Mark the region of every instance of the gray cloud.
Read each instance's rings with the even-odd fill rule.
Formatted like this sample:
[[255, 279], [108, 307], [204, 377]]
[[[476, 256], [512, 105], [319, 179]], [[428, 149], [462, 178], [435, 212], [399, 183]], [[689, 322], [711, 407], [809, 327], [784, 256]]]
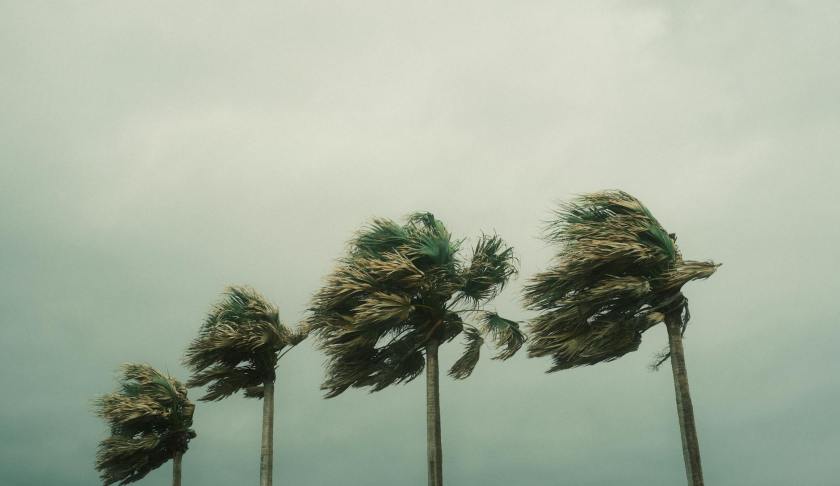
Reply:
[[[252, 283], [277, 302], [286, 321], [296, 321], [351, 233], [372, 216], [398, 217], [416, 210], [431, 210], [463, 237], [495, 230], [517, 248], [523, 273], [495, 304], [504, 314], [525, 320], [517, 297], [525, 278], [544, 267], [552, 251], [536, 237], [554, 202], [587, 191], [618, 186], [643, 199], [679, 240], [685, 255], [725, 262], [718, 275], [688, 288], [693, 318], [686, 345], [706, 475], [711, 485], [831, 484], [840, 437], [833, 404], [840, 400], [839, 369], [832, 344], [840, 339], [833, 297], [838, 291], [836, 241], [840, 65], [830, 56], [840, 48], [836, 30], [840, 9], [832, 2], [709, 2], [687, 6], [643, 0], [639, 2], [443, 2], [409, 5], [392, 2], [262, 2], [232, 7], [193, 3], [7, 2], [0, 23], [0, 225], [0, 316], [0, 458], [0, 482], [13, 486], [94, 484], [93, 454], [105, 428], [90, 413], [89, 399], [113, 387], [113, 371], [121, 361], [143, 360], [185, 378], [179, 358], [217, 294], [228, 283]], [[442, 381], [445, 468], [450, 484], [674, 485], [684, 478], [670, 373], [646, 371], [651, 356], [667, 343], [663, 331], [653, 330], [639, 351], [611, 364], [546, 376], [547, 363], [519, 356], [503, 364], [485, 358], [466, 382]], [[422, 382], [370, 395], [358, 390], [328, 401], [319, 398], [322, 359], [309, 342], [285, 358], [279, 369], [275, 468], [278, 481], [299, 484], [422, 484], [425, 478]], [[185, 458], [185, 481], [194, 484], [244, 484], [257, 481], [259, 402], [236, 398], [197, 409], [198, 438]], [[168, 484], [169, 469], [151, 474], [144, 484]], [[442, 351], [444, 364], [453, 362], [458, 345]]]

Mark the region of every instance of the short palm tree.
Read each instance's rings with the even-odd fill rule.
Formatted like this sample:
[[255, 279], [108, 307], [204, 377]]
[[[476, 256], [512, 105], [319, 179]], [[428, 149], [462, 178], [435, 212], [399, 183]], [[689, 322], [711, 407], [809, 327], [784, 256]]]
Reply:
[[193, 373], [187, 384], [190, 388], [208, 385], [206, 394], [199, 399], [203, 401], [217, 401], [242, 391], [245, 397], [263, 399], [263, 410], [260, 473], [260, 486], [272, 485], [274, 394], [275, 370], [280, 357], [306, 337], [305, 331], [292, 331], [280, 322], [278, 309], [254, 289], [243, 286], [233, 286], [226, 289], [223, 300], [214, 305], [199, 332], [186, 351], [184, 363]]
[[[507, 360], [521, 347], [526, 340], [517, 323], [479, 308], [499, 293], [517, 269], [512, 249], [496, 236], [483, 235], [474, 248], [470, 260], [459, 259], [460, 241], [454, 241], [442, 222], [429, 213], [418, 213], [409, 217], [405, 226], [386, 219], [376, 219], [350, 240], [348, 252], [314, 298], [309, 323], [328, 359], [326, 378], [322, 386], [328, 398], [337, 396], [350, 387], [370, 387], [371, 391], [379, 391], [393, 384], [410, 382], [426, 368], [427, 390], [427, 439], [429, 486], [442, 485], [442, 458], [440, 426], [438, 347], [464, 332], [467, 349], [448, 372], [453, 378], [462, 379], [470, 375], [478, 361], [481, 347], [487, 335], [502, 349], [494, 358]], [[468, 324], [462, 320], [462, 313], [476, 317], [478, 325]]]
[[181, 485], [181, 460], [190, 440], [196, 436], [191, 428], [194, 406], [187, 398], [187, 390], [183, 384], [145, 364], [126, 364], [122, 366], [119, 390], [94, 400], [97, 415], [104, 419], [110, 427], [111, 435], [100, 442], [97, 453], [96, 467], [104, 484], [128, 484], [139, 480], [169, 460], [173, 459], [173, 486]]
[[619, 191], [606, 191], [585, 195], [561, 207], [548, 227], [547, 240], [560, 246], [555, 262], [548, 270], [533, 277], [524, 291], [527, 307], [541, 312], [530, 324], [529, 357], [552, 356], [553, 366], [548, 372], [613, 360], [639, 348], [642, 332], [663, 321], [668, 332], [678, 411], [688, 481], [691, 486], [703, 485], [699, 450], [685, 366], [682, 338], [689, 317], [687, 301], [681, 290], [688, 281], [710, 277], [718, 267], [713, 262], [684, 261], [676, 245], [676, 237], [667, 233], [646, 207], [629, 194]]

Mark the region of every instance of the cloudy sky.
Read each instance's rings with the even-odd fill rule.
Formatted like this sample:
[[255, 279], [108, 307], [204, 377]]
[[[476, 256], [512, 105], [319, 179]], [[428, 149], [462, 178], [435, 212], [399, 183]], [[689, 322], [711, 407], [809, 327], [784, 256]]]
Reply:
[[[183, 378], [180, 356], [225, 284], [250, 283], [277, 303], [286, 322], [296, 323], [352, 232], [374, 216], [398, 218], [417, 210], [433, 211], [460, 238], [496, 231], [518, 250], [522, 274], [491, 307], [524, 321], [518, 294], [527, 278], [546, 266], [553, 250], [540, 240], [541, 225], [557, 202], [582, 192], [619, 187], [641, 198], [678, 238], [685, 257], [723, 262], [715, 277], [686, 287], [693, 311], [685, 347], [707, 483], [717, 485], [836, 485], [840, 378], [837, 294], [840, 125], [840, 7], [833, 1], [658, 2], [654, 1], [484, 2], [109, 2], [0, 1], [0, 432], [0, 483], [7, 486], [97, 484], [93, 452], [107, 430], [91, 413], [90, 399], [113, 388], [117, 365], [142, 360]], [[504, 364], [484, 358], [465, 382], [442, 379], [444, 472], [449, 485], [676, 485], [684, 476], [670, 371], [650, 372], [646, 366], [667, 341], [664, 329], [652, 329], [639, 351], [611, 364], [547, 375], [548, 362], [518, 355]], [[423, 380], [374, 394], [353, 390], [333, 400], [321, 399], [322, 359], [309, 341], [283, 358], [278, 371], [275, 473], [277, 485], [425, 485], [425, 408]], [[197, 437], [184, 460], [185, 484], [255, 484], [258, 478], [260, 402], [235, 397], [196, 409]], [[145, 479], [146, 485], [167, 485], [171, 475], [168, 464]], [[461, 347], [454, 343], [441, 351], [442, 366], [451, 365]]]

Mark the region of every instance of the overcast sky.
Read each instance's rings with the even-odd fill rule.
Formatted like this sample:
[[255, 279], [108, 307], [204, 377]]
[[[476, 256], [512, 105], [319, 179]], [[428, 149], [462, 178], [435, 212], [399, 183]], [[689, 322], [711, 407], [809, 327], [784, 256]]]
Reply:
[[[0, 1], [0, 483], [7, 486], [96, 484], [93, 454], [106, 428], [91, 412], [90, 399], [111, 390], [119, 363], [142, 360], [185, 379], [180, 357], [225, 284], [249, 283], [275, 301], [285, 322], [295, 324], [353, 232], [375, 215], [397, 219], [415, 210], [431, 210], [460, 238], [496, 231], [517, 249], [522, 273], [490, 308], [525, 321], [518, 296], [526, 279], [546, 266], [553, 250], [540, 240], [541, 226], [556, 203], [581, 192], [621, 187], [644, 201], [669, 231], [676, 232], [686, 259], [714, 259], [725, 264], [711, 279], [686, 286], [693, 316], [684, 345], [708, 485], [836, 485], [840, 449], [838, 327], [840, 95], [840, 6], [834, 1], [657, 2], [653, 1], [507, 2], [125, 2], [103, 1]], [[549, 360], [527, 359], [523, 352], [507, 362], [490, 361], [487, 348], [473, 376], [464, 382], [441, 379], [444, 474], [449, 485], [678, 485], [684, 476], [670, 369], [652, 373], [646, 367], [667, 342], [664, 328], [649, 330], [640, 350], [616, 362], [548, 375]], [[426, 484], [424, 380], [372, 394], [354, 389], [333, 400], [321, 399], [322, 358], [308, 341], [282, 359], [277, 374], [275, 484], [384, 486]], [[197, 407], [197, 436], [184, 460], [184, 484], [255, 484], [258, 479], [260, 402], [239, 397]], [[169, 463], [143, 480], [146, 485], [169, 485]], [[449, 367], [462, 348], [457, 341], [442, 349], [442, 366]]]

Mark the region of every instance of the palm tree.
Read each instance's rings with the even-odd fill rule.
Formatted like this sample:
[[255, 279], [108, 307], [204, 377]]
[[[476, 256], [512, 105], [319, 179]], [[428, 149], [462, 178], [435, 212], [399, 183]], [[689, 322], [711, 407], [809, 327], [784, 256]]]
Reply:
[[95, 466], [104, 484], [128, 484], [139, 480], [169, 460], [173, 459], [173, 485], [181, 486], [181, 460], [190, 440], [195, 437], [195, 432], [191, 429], [194, 406], [187, 398], [187, 390], [182, 383], [157, 371], [149, 365], [128, 363], [122, 366], [119, 390], [94, 400], [96, 414], [105, 420], [110, 427], [111, 435], [99, 443]]
[[551, 356], [554, 364], [549, 372], [614, 360], [639, 348], [642, 332], [664, 321], [669, 337], [670, 351], [659, 364], [670, 356], [673, 370], [677, 405], [688, 483], [693, 486], [703, 485], [700, 456], [685, 366], [682, 337], [689, 319], [687, 299], [682, 294], [682, 286], [692, 280], [709, 278], [718, 267], [713, 262], [684, 261], [676, 246], [676, 236], [666, 232], [648, 209], [632, 196], [622, 191], [605, 191], [585, 195], [561, 207], [548, 227], [547, 240], [560, 246], [555, 261], [549, 269], [534, 276], [524, 290], [527, 307], [542, 312], [529, 323], [531, 339], [528, 349], [530, 357]]
[[[450, 376], [460, 380], [470, 375], [478, 361], [481, 347], [487, 335], [502, 349], [494, 358], [503, 360], [512, 356], [524, 343], [525, 338], [517, 323], [479, 308], [499, 293], [517, 269], [512, 249], [496, 236], [481, 235], [468, 262], [459, 258], [460, 241], [454, 241], [442, 222], [429, 213], [417, 213], [409, 217], [405, 226], [386, 219], [377, 219], [363, 229], [350, 241], [348, 251], [313, 299], [309, 324], [319, 339], [319, 346], [328, 356], [326, 378], [322, 386], [327, 398], [334, 397], [351, 387], [370, 387], [371, 391], [379, 391], [393, 384], [412, 381], [426, 369], [427, 413], [428, 485], [442, 486], [442, 451], [441, 447], [438, 354], [438, 347], [464, 332], [467, 349], [449, 371]], [[465, 313], [476, 317], [478, 325], [467, 324], [460, 316]]]
[[272, 481], [274, 397], [275, 368], [280, 357], [306, 337], [306, 330], [292, 331], [280, 322], [278, 309], [265, 298], [253, 289], [245, 286], [233, 286], [226, 289], [223, 299], [214, 305], [200, 330], [197, 338], [192, 341], [186, 352], [184, 363], [193, 373], [187, 384], [190, 388], [208, 385], [206, 394], [198, 400], [205, 401], [217, 401], [242, 391], [245, 397], [263, 399], [263, 410], [260, 473], [260, 486], [270, 486]]

